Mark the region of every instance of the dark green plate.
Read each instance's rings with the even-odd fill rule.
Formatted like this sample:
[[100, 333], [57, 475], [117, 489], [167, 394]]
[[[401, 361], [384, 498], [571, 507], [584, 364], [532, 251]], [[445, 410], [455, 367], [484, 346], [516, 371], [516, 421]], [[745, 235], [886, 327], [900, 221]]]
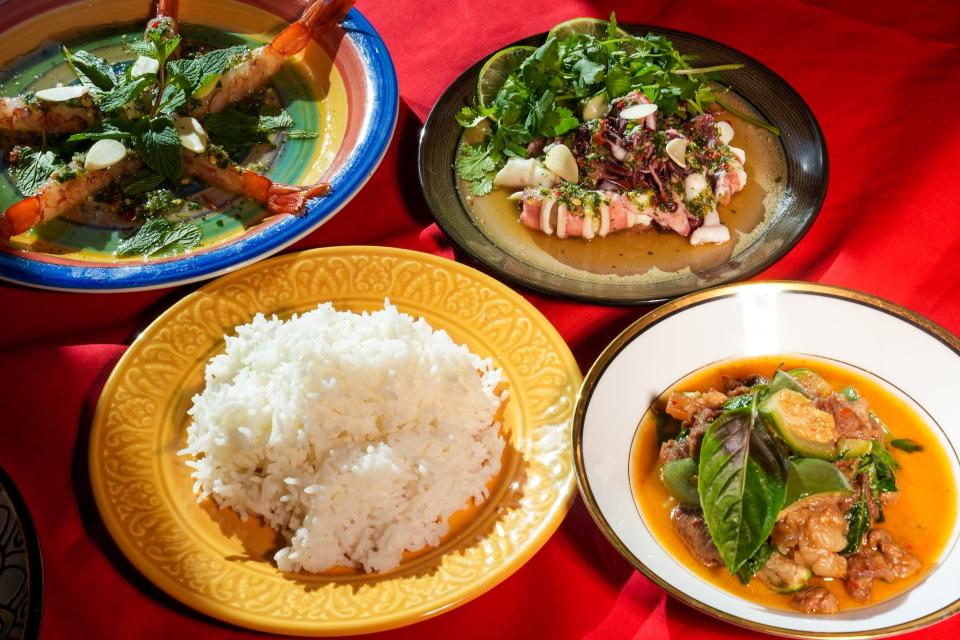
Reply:
[[[549, 270], [503, 248], [477, 225], [458, 194], [453, 165], [462, 130], [453, 117], [463, 105], [474, 102], [477, 75], [485, 60], [478, 61], [451, 84], [434, 106], [423, 128], [419, 149], [419, 178], [424, 195], [439, 226], [455, 244], [499, 277], [538, 291], [593, 303], [616, 304], [652, 303], [753, 276], [776, 262], [802, 238], [819, 212], [827, 190], [828, 162], [826, 145], [820, 127], [806, 103], [781, 77], [754, 59], [725, 45], [688, 33], [641, 25], [620, 25], [632, 33], [650, 32], [667, 36], [682, 53], [698, 55], [697, 67], [741, 62], [745, 67], [725, 74], [725, 82], [762, 117], [780, 129], [779, 144], [786, 162], [783, 189], [761, 227], [748, 239], [741, 242], [726, 261], [705, 269], [650, 273], [644, 281], [607, 278], [604, 282]], [[511, 44], [539, 46], [546, 40], [545, 32]], [[535, 233], [517, 223], [517, 233]], [[576, 238], [566, 242], [584, 242]]]

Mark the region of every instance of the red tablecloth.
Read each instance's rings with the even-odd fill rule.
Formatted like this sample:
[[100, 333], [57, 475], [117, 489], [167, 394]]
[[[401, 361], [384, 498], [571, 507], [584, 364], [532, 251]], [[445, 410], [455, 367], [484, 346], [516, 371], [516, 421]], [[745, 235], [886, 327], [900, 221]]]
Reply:
[[[760, 60], [784, 77], [807, 100], [827, 135], [831, 169], [829, 192], [821, 216], [800, 244], [759, 278], [811, 280], [869, 291], [918, 311], [956, 333], [960, 332], [960, 191], [957, 169], [960, 129], [956, 124], [960, 90], [960, 3], [857, 1], [836, 9], [829, 0], [715, 0], [696, 2], [651, 0], [615, 6], [620, 21], [653, 24], [693, 32], [723, 42]], [[33, 513], [43, 550], [46, 587], [42, 638], [195, 638], [258, 637], [198, 615], [158, 592], [114, 551], [86, 492], [83, 463], [91, 417], [102, 383], [132, 337], [189, 288], [111, 295], [61, 294], [0, 285], [0, 385], [7, 399], [1, 418], [0, 462], [15, 479]], [[386, 40], [398, 71], [401, 97], [397, 133], [385, 160], [365, 190], [333, 220], [290, 250], [351, 243], [399, 246], [455, 257], [424, 203], [416, 180], [417, 140], [422, 121], [448, 82], [484, 53], [573, 16], [609, 14], [610, 4], [568, 0], [530, 2], [430, 0], [402, 4], [392, 0], [359, 0], [358, 5]], [[603, 538], [578, 501], [554, 538], [517, 574], [473, 602], [424, 623], [382, 635], [391, 638], [450, 637], [658, 637], [738, 638], [759, 636], [709, 618], [672, 599], [629, 566]], [[645, 309], [593, 307], [525, 294], [560, 329], [585, 371], [604, 345]], [[912, 638], [960, 638], [960, 616], [912, 634]]]

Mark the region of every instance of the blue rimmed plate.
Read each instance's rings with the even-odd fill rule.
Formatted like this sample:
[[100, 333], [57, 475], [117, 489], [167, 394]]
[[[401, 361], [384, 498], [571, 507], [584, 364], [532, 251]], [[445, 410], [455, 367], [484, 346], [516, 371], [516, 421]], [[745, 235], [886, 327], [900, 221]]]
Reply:
[[[276, 182], [294, 184], [331, 183], [331, 194], [311, 201], [301, 216], [270, 216], [260, 205], [210, 189], [201, 200], [216, 203], [216, 208], [191, 212], [192, 221], [203, 229], [203, 244], [192, 252], [158, 259], [118, 258], [114, 255], [117, 244], [130, 230], [94, 224], [80, 214], [61, 216], [14, 238], [0, 250], [0, 279], [42, 288], [96, 292], [125, 291], [166, 287], [210, 278], [264, 258], [297, 241], [333, 217], [366, 182], [383, 158], [396, 124], [398, 101], [397, 77], [385, 44], [370, 23], [354, 8], [339, 27], [327, 31], [272, 79], [273, 86], [282, 104], [299, 127], [319, 130], [317, 139], [287, 141], [267, 162], [267, 175]], [[0, 60], [5, 60], [0, 94], [12, 95], [73, 80], [57, 47], [41, 46], [53, 40], [96, 52], [110, 61], [133, 55], [122, 47], [122, 36], [141, 33], [149, 7], [123, 0], [105, 0], [80, 9], [62, 0], [45, 0], [26, 8], [11, 7], [0, 19]], [[269, 39], [302, 9], [295, 2], [263, 0], [253, 4], [231, 0], [195, 0], [182, 4], [178, 18], [183, 34], [205, 40], [220, 38], [257, 47]], [[20, 197], [7, 177], [0, 178], [0, 206], [6, 207]], [[42, 12], [43, 20], [30, 19]]]

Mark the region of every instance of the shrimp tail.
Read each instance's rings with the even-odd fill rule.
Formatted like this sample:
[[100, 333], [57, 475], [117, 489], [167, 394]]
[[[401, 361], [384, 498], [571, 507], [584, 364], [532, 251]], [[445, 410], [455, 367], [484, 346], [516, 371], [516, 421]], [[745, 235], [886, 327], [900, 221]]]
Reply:
[[300, 19], [292, 23], [273, 39], [269, 46], [271, 50], [284, 57], [291, 57], [304, 49], [312, 38], [317, 36], [341, 21], [353, 6], [355, 0], [315, 0], [304, 12]]
[[158, 0], [156, 6], [156, 18], [166, 17], [176, 19], [178, 18], [180, 0]]
[[244, 170], [243, 176], [243, 193], [249, 197], [266, 205], [267, 209], [273, 214], [298, 214], [303, 211], [307, 201], [314, 197], [324, 195], [330, 191], [330, 185], [326, 183], [320, 183], [307, 187], [294, 186], [273, 182], [269, 178], [248, 170]]
[[0, 241], [5, 242], [11, 237], [24, 232], [36, 224], [42, 221], [42, 203], [39, 195], [35, 195], [19, 201], [8, 207], [0, 216]]

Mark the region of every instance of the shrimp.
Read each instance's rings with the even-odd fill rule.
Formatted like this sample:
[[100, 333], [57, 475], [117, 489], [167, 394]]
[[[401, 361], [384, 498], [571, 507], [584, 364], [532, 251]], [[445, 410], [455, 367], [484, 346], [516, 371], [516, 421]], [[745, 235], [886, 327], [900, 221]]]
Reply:
[[7, 134], [61, 134], [82, 132], [96, 123], [96, 112], [91, 101], [85, 96], [69, 103], [52, 103], [20, 96], [0, 98], [0, 132]]
[[315, 34], [319, 34], [338, 23], [352, 7], [354, 0], [317, 0], [304, 11], [300, 19], [290, 24], [268, 44], [252, 51], [248, 58], [222, 75], [213, 90], [201, 98], [199, 106], [192, 113], [199, 118], [208, 113], [219, 113], [231, 104], [247, 97], [265, 84], [272, 75], [276, 73], [287, 59], [302, 51]]
[[[24, 232], [37, 224], [57, 217], [82, 203], [95, 193], [105, 188], [118, 176], [138, 170], [143, 165], [139, 158], [128, 156], [126, 159], [106, 169], [91, 171], [84, 170], [83, 164], [75, 160], [63, 168], [56, 171], [39, 189], [37, 193], [10, 206], [0, 216], [0, 240], [6, 242], [10, 237]], [[64, 178], [74, 173], [74, 177]]]
[[[83, 132], [97, 122], [98, 115], [92, 97], [88, 94], [67, 102], [49, 102], [24, 96], [6, 97], [0, 98], [0, 134], [47, 134], [54, 135]], [[172, 33], [176, 32], [175, 18], [180, 0], [158, 0], [155, 18], [148, 21], [147, 30], [155, 29], [163, 25]]]
[[222, 154], [210, 150], [200, 154], [187, 151], [183, 152], [183, 172], [208, 184], [230, 192], [240, 194], [263, 204], [272, 214], [301, 214], [308, 199], [330, 192], [330, 186], [327, 182], [304, 187], [275, 183], [268, 178], [231, 162]]

